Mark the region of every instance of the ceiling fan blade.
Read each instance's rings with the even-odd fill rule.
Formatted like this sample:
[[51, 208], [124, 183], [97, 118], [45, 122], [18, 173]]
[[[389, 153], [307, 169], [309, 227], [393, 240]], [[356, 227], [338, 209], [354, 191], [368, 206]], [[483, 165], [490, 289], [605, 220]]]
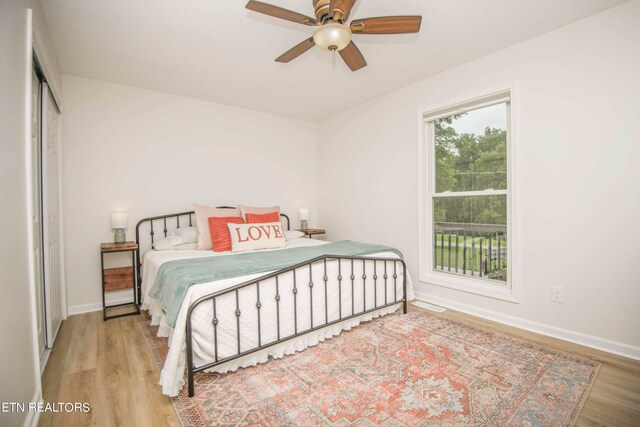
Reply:
[[356, 0], [331, 0], [330, 7], [330, 13], [334, 21], [335, 20], [340, 20], [344, 21], [347, 19]]
[[250, 0], [246, 6], [247, 9], [282, 19], [302, 24], [312, 26], [318, 25], [318, 21], [307, 16], [280, 7], [254, 0]]
[[295, 46], [283, 54], [275, 60], [276, 62], [287, 63], [296, 58], [310, 49], [316, 45], [312, 37]]
[[354, 34], [394, 34], [415, 33], [420, 30], [422, 16], [390, 16], [388, 17], [383, 17], [360, 19], [352, 21], [350, 27]]
[[345, 48], [339, 51], [340, 55], [347, 65], [352, 71], [356, 71], [366, 66], [367, 64], [363, 56], [360, 51], [355, 44], [351, 41], [349, 45]]

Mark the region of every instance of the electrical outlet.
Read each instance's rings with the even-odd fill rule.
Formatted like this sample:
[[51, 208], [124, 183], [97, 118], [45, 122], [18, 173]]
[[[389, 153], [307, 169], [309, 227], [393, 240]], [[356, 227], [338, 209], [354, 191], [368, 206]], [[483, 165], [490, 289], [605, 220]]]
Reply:
[[564, 301], [564, 288], [559, 286], [553, 286], [551, 287], [552, 293], [551, 298], [552, 302], [561, 303], [565, 302]]

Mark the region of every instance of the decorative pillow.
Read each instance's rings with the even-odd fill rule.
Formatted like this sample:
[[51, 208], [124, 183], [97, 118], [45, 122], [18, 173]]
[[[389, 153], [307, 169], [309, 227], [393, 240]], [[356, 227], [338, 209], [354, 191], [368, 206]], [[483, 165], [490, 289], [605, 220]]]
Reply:
[[284, 235], [286, 240], [291, 240], [303, 237], [305, 235], [303, 232], [295, 230], [286, 230], [284, 233]]
[[280, 214], [277, 212], [272, 212], [264, 214], [245, 213], [245, 221], [247, 224], [252, 223], [263, 223], [280, 222]]
[[243, 218], [238, 217], [211, 217], [208, 219], [210, 234], [210, 239], [212, 242], [212, 247], [215, 252], [219, 252], [230, 251], [232, 248], [230, 233], [227, 224], [231, 223], [234, 224], [244, 224]]
[[[242, 205], [238, 205], [238, 209], [239, 209], [243, 218], [246, 222], [246, 213], [257, 214], [267, 214], [271, 213], [276, 212], [280, 214], [280, 206], [262, 207], [257, 207]], [[279, 221], [279, 215], [277, 220], [275, 221]]]
[[283, 234], [282, 223], [278, 222], [259, 224], [238, 224], [228, 223], [227, 225], [230, 235], [232, 252], [240, 252], [253, 250], [266, 249], [281, 248], [286, 246], [286, 241]]
[[208, 219], [211, 217], [241, 217], [240, 210], [235, 208], [216, 208], [193, 203], [196, 218], [197, 234], [197, 239], [198, 249], [206, 249], [210, 250], [213, 248], [211, 238]]
[[177, 228], [174, 232], [176, 235], [182, 238], [182, 244], [193, 243], [197, 243], [197, 233], [198, 231], [196, 227], [191, 226], [187, 227]]

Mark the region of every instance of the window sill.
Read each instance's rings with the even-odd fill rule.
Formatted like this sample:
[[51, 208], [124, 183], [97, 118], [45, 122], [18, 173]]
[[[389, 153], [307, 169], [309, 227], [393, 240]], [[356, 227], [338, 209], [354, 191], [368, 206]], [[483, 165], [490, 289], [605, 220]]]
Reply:
[[502, 285], [478, 278], [460, 277], [446, 273], [433, 272], [425, 274], [421, 274], [419, 278], [420, 282], [425, 284], [439, 286], [474, 294], [515, 303], [519, 303], [519, 299], [512, 285], [508, 284]]

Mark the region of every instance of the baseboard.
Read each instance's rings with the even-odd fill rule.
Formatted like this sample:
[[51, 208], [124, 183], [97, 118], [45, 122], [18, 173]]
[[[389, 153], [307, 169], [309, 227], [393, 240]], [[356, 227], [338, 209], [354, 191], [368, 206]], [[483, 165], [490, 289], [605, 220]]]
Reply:
[[[27, 413], [25, 420], [23, 424], [24, 427], [36, 427], [38, 424], [40, 413], [39, 411], [35, 411], [27, 410], [26, 415]], [[33, 399], [32, 397], [31, 403], [36, 405], [41, 402], [41, 395], [40, 390], [36, 390]]]
[[489, 320], [559, 339], [633, 359], [640, 360], [640, 347], [602, 338], [541, 323], [530, 321], [522, 318], [511, 316], [444, 298], [429, 295], [423, 292], [414, 291], [417, 299], [421, 300]]
[[[68, 307], [67, 312], [69, 316], [79, 314], [91, 312], [98, 311], [102, 310], [102, 305], [101, 301], [96, 303], [77, 305]], [[121, 304], [129, 302], [132, 302], [132, 298], [131, 297], [125, 298], [110, 300], [106, 304], [112, 305]]]
[[51, 352], [51, 348], [46, 348], [40, 358], [40, 375], [42, 376], [44, 372], [47, 363]]
[[435, 312], [440, 313], [444, 312], [447, 310], [446, 309], [426, 302], [418, 299], [417, 301], [413, 301], [412, 304], [418, 307]]

